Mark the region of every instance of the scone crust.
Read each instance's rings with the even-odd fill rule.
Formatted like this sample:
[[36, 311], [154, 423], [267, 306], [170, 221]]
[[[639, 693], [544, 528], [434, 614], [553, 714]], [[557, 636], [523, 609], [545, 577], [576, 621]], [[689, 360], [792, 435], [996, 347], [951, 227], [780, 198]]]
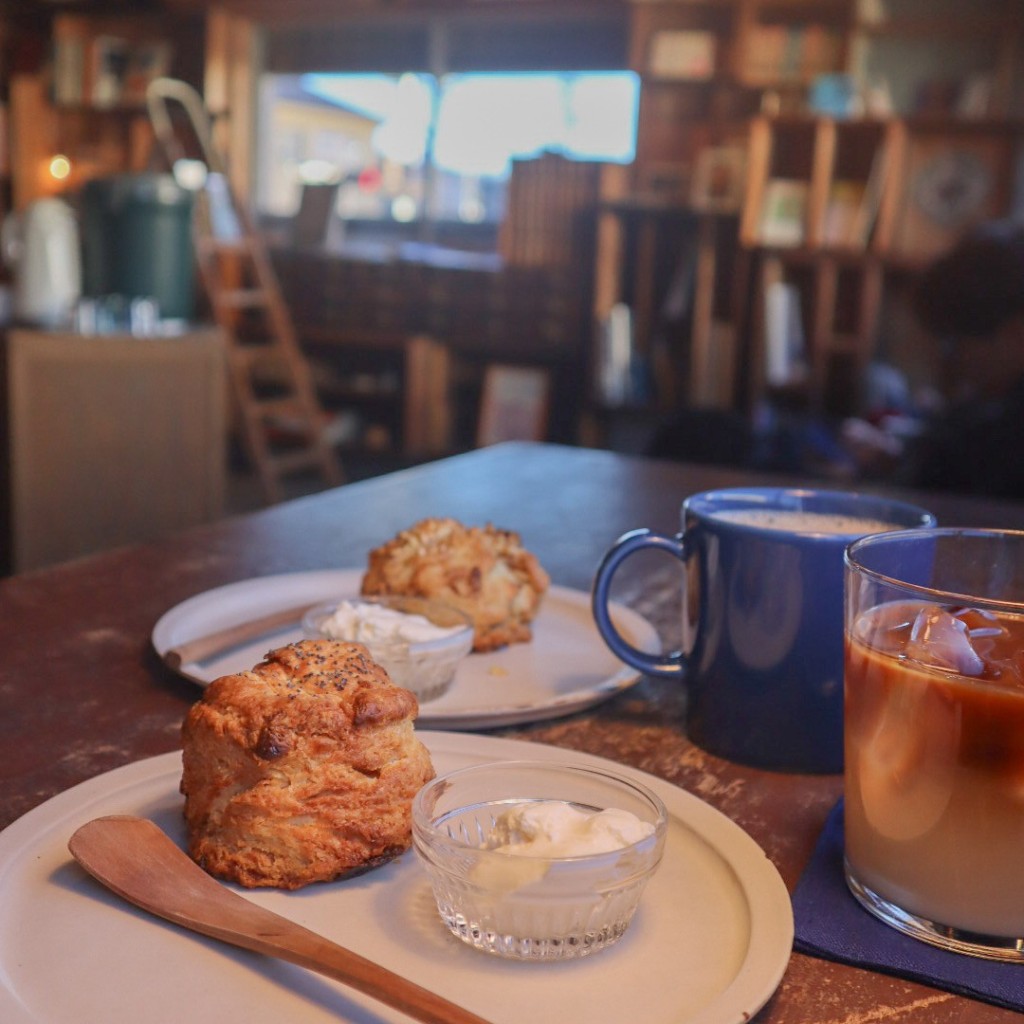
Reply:
[[474, 622], [474, 651], [487, 651], [533, 638], [531, 625], [551, 580], [535, 556], [523, 547], [519, 533], [490, 525], [468, 527], [453, 518], [428, 518], [399, 533], [396, 537], [370, 552], [361, 587], [364, 596], [398, 594], [437, 599], [463, 610]]
[[418, 789], [435, 775], [429, 753], [413, 731], [418, 702], [412, 693], [394, 685], [362, 644], [307, 640], [272, 651], [252, 670], [216, 679], [191, 709], [183, 725], [183, 791], [191, 857], [212, 874], [248, 887], [269, 886], [291, 889], [376, 866], [402, 853], [411, 844], [411, 801]]

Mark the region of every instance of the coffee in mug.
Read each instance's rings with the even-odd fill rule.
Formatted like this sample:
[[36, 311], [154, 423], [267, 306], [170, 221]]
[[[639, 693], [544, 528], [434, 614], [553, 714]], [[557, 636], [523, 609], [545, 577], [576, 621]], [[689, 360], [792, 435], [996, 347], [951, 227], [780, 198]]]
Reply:
[[[848, 543], [865, 534], [908, 527], [935, 526], [935, 517], [920, 507], [865, 494], [798, 488], [732, 488], [700, 493], [685, 500], [681, 510], [681, 532], [671, 537], [641, 528], [621, 536], [606, 554], [593, 581], [592, 608], [599, 632], [617, 657], [650, 675], [682, 680], [687, 687], [687, 733], [693, 741], [709, 752], [745, 764], [781, 770], [839, 773], [843, 766], [843, 553]], [[627, 557], [645, 548], [670, 554], [682, 563], [682, 649], [669, 654], [649, 654], [632, 647], [617, 632], [608, 611], [610, 585], [617, 569]]]
[[806, 511], [790, 511], [758, 508], [751, 509], [726, 510], [717, 514], [718, 519], [760, 528], [780, 530], [793, 533], [838, 534], [849, 536], [858, 536], [900, 529], [900, 524], [880, 519], [865, 518], [848, 515]]

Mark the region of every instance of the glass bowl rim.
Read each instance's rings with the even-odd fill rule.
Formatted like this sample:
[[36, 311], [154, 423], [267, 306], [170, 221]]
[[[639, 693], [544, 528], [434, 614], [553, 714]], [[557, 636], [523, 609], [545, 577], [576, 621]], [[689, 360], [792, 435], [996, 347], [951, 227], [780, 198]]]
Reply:
[[[608, 768], [567, 762], [524, 759], [514, 759], [468, 765], [445, 773], [424, 784], [414, 797], [412, 805], [412, 820], [414, 836], [418, 830], [439, 839], [459, 851], [471, 851], [479, 855], [509, 857], [568, 864], [600, 860], [613, 855], [617, 857], [653, 840], [657, 843], [664, 839], [667, 832], [669, 813], [664, 801], [644, 783]], [[490, 770], [508, 771], [516, 768], [568, 771], [576, 775], [595, 776], [626, 786], [647, 801], [654, 809], [657, 815], [652, 834], [620, 848], [599, 853], [539, 857], [482, 848], [455, 838], [439, 829], [434, 821], [425, 814], [423, 807], [427, 793], [440, 786], [445, 786], [465, 775]], [[527, 802], [530, 797], [511, 797], [510, 801]]]

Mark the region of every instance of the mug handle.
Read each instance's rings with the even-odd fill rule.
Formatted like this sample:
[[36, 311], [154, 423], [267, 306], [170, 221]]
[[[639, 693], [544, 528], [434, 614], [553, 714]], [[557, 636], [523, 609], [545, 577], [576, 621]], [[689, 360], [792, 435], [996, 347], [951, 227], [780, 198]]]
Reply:
[[609, 611], [609, 592], [614, 574], [623, 561], [640, 550], [649, 548], [667, 553], [684, 563], [687, 556], [685, 536], [681, 533], [671, 538], [642, 527], [622, 535], [605, 554], [596, 573], [592, 591], [592, 611], [599, 632], [607, 645], [622, 661], [650, 675], [664, 678], [681, 679], [688, 668], [687, 658], [682, 651], [656, 655], [643, 652], [625, 640], [612, 622]]

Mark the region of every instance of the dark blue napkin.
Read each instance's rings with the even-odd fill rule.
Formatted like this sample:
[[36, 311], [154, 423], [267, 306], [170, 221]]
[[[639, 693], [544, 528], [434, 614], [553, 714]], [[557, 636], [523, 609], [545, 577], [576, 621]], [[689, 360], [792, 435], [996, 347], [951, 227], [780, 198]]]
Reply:
[[903, 934], [881, 922], [860, 906], [846, 887], [843, 871], [843, 816], [841, 799], [830, 813], [814, 853], [793, 895], [795, 926], [794, 948], [800, 952], [905, 978], [1024, 1013], [1024, 964], [989, 961], [939, 949]]

